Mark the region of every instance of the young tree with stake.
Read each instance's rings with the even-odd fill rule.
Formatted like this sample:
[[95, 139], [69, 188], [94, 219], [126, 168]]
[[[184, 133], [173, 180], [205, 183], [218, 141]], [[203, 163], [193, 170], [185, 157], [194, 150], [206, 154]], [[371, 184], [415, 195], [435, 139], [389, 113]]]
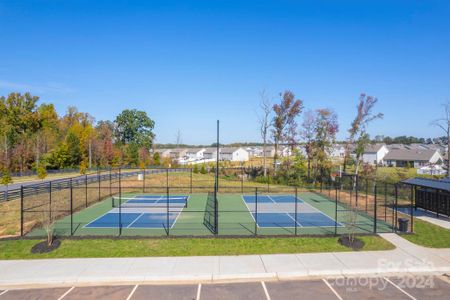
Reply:
[[269, 131], [272, 124], [271, 121], [272, 106], [271, 101], [266, 91], [262, 90], [260, 93], [260, 102], [259, 106], [261, 110], [261, 115], [259, 115], [260, 134], [263, 141], [263, 167], [264, 177], [268, 176], [267, 175], [267, 155], [266, 151], [267, 147]]
[[377, 98], [372, 96], [368, 96], [364, 93], [362, 93], [359, 98], [359, 101], [357, 107], [357, 114], [351, 125], [350, 129], [348, 130], [349, 134], [348, 143], [347, 141], [344, 162], [344, 172], [346, 168], [346, 162], [349, 156], [349, 145], [353, 144], [357, 147], [355, 149], [356, 155], [356, 164], [355, 175], [358, 175], [361, 159], [366, 147], [370, 141], [367, 131], [368, 125], [374, 120], [383, 118], [383, 113], [374, 113], [373, 110], [378, 100]]
[[279, 144], [287, 140], [296, 127], [297, 126], [296, 119], [303, 109], [303, 105], [300, 99], [295, 100], [295, 95], [290, 91], [288, 90], [281, 94], [281, 103], [273, 105], [273, 110], [275, 114], [273, 120], [273, 124], [272, 135], [274, 143], [275, 150], [274, 161], [274, 170], [276, 171], [277, 167], [277, 163], [278, 153]]

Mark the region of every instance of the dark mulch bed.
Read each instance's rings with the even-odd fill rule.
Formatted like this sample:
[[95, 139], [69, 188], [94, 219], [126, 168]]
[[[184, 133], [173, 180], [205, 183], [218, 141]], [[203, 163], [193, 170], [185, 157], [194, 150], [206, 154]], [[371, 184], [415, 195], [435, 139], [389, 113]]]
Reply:
[[354, 250], [360, 250], [363, 248], [364, 244], [365, 243], [361, 240], [355, 237], [352, 244], [350, 240], [348, 237], [349, 236], [343, 236], [338, 239], [338, 241], [339, 243], [344, 246], [350, 248]]
[[44, 241], [37, 244], [32, 247], [31, 252], [31, 253], [35, 254], [39, 254], [46, 253], [50, 252], [56, 249], [61, 245], [61, 241], [59, 240], [54, 240], [51, 246], [48, 246], [47, 241]]

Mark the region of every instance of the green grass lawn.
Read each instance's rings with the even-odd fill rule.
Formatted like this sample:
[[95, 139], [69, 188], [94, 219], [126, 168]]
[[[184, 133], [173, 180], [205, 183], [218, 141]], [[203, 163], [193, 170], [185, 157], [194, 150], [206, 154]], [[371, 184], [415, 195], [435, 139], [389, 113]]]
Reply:
[[[298, 237], [295, 238], [202, 238], [152, 239], [124, 239], [120, 240], [104, 239], [62, 240], [61, 247], [51, 253], [43, 254], [31, 254], [30, 249], [41, 240], [8, 240], [0, 241], [0, 259], [27, 259], [52, 258], [123, 257], [170, 256], [191, 256], [224, 255], [264, 254], [285, 253], [301, 253], [324, 252], [351, 251], [337, 242], [338, 237]], [[361, 238], [365, 243], [363, 250], [389, 250], [395, 247], [379, 236], [362, 236]]]
[[450, 230], [441, 227], [419, 219], [414, 218], [414, 234], [408, 235], [401, 235], [406, 239], [416, 244], [427, 247], [436, 248], [450, 248]]

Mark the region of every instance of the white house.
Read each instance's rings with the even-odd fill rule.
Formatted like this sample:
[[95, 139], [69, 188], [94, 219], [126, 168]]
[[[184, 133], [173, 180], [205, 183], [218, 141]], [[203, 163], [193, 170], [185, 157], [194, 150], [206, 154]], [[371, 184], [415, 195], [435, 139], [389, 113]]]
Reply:
[[247, 147], [245, 150], [249, 153], [249, 157], [261, 157], [263, 152], [262, 149], [263, 148], [257, 147]]
[[333, 145], [329, 155], [333, 158], [339, 159], [343, 159], [345, 156], [345, 148], [344, 146], [339, 144], [334, 144], [336, 145]]
[[275, 155], [275, 147], [273, 146], [266, 146], [265, 150], [264, 152], [266, 157], [274, 157]]
[[207, 148], [203, 153], [203, 158], [205, 161], [212, 160], [216, 160], [217, 158], [217, 149], [215, 148]]
[[203, 159], [203, 155], [206, 150], [205, 148], [189, 148], [188, 150], [187, 148], [186, 155], [188, 160], [199, 160]]
[[365, 149], [364, 154], [363, 152], [362, 159], [363, 163], [374, 165], [377, 165], [382, 163], [384, 158], [389, 151], [385, 144], [374, 144], [372, 145], [368, 145]]
[[177, 160], [184, 159], [188, 150], [189, 149], [181, 148], [170, 149], [170, 158]]
[[248, 152], [244, 149], [239, 147], [240, 148], [236, 148], [232, 147], [233, 148], [224, 148], [220, 149], [220, 154], [219, 159], [223, 161], [247, 161], [249, 160], [249, 156]]
[[403, 167], [410, 166], [415, 168], [419, 168], [424, 166], [435, 165], [440, 165], [443, 163], [444, 159], [438, 150], [419, 150], [397, 149], [392, 149], [384, 158], [384, 163], [389, 166], [399, 167]]

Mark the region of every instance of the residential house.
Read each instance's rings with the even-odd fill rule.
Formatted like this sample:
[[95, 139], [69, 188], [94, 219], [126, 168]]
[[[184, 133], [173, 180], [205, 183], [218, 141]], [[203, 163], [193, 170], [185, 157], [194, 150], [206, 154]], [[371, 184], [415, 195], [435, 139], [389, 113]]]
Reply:
[[180, 160], [184, 159], [188, 150], [189, 149], [183, 148], [175, 148], [170, 150], [170, 158], [174, 159], [175, 160]]
[[266, 148], [264, 152], [265, 152], [265, 156], [268, 157], [274, 157], [275, 155], [275, 147], [273, 146], [266, 146]]
[[373, 144], [367, 146], [362, 156], [362, 159], [363, 163], [374, 165], [378, 165], [382, 163], [384, 158], [389, 151], [385, 144]]
[[189, 148], [188, 150], [187, 148], [186, 155], [188, 160], [191, 161], [199, 160], [203, 159], [203, 155], [206, 150], [205, 148]]
[[444, 159], [438, 150], [419, 150], [397, 149], [393, 149], [386, 154], [384, 158], [384, 163], [389, 166], [401, 167], [405, 167], [410, 166], [410, 167], [419, 168], [423, 166], [432, 165], [441, 165]]
[[227, 148], [221, 148], [220, 150], [220, 154], [219, 159], [223, 161], [247, 161], [249, 160], [249, 156], [248, 152], [244, 149], [239, 147], [233, 147]]
[[215, 148], [206, 148], [206, 149], [203, 153], [203, 159], [206, 161], [211, 160], [216, 160], [217, 158], [217, 149]]
[[339, 159], [344, 159], [345, 155], [345, 148], [344, 146], [339, 144], [334, 144], [336, 145], [333, 145], [331, 150], [329, 154], [332, 158]]

